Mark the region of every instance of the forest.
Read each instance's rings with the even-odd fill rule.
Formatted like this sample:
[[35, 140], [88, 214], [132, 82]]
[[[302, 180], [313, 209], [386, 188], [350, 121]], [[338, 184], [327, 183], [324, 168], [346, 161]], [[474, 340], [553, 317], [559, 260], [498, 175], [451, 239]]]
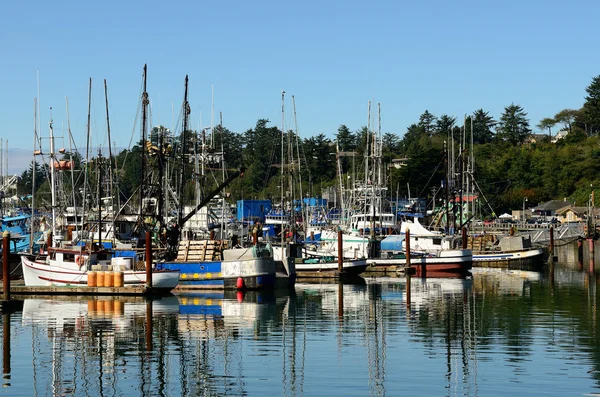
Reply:
[[[570, 199], [577, 206], [587, 206], [595, 186], [600, 186], [600, 74], [582, 91], [585, 101], [581, 109], [564, 109], [543, 119], [536, 125], [531, 125], [524, 108], [514, 103], [507, 105], [496, 121], [486, 109], [476, 109], [462, 120], [446, 114], [435, 115], [426, 110], [402, 134], [380, 131], [381, 149], [380, 157], [385, 170], [384, 178], [389, 198], [421, 197], [430, 200], [446, 178], [444, 160], [450, 147], [454, 146], [456, 153], [474, 157], [472, 177], [478, 188], [478, 194], [484, 195], [496, 213], [520, 208], [524, 200], [531, 206], [553, 199]], [[281, 199], [281, 182], [293, 173], [295, 189], [301, 188], [303, 196], [320, 197], [324, 190], [350, 178], [363, 179], [368, 135], [374, 128], [368, 125], [353, 132], [342, 123], [331, 138], [323, 133], [303, 139], [292, 130], [283, 132], [266, 119], [258, 119], [255, 126], [243, 132], [234, 132], [219, 124], [208, 137], [205, 131], [188, 131], [176, 134], [161, 126], [154, 127], [149, 131], [146, 141], [140, 139], [136, 145], [107, 157], [97, 156], [86, 162], [79, 153], [65, 154], [63, 158], [72, 161], [75, 176], [63, 177], [63, 185], [81, 195], [83, 184], [87, 184], [88, 199], [92, 198], [109, 174], [122, 203], [138, 195], [153, 196], [164, 192], [164, 183], [159, 183], [157, 169], [162, 168], [161, 178], [174, 185], [174, 191], [181, 195], [184, 203], [193, 204], [197, 195], [206, 195], [234, 170], [245, 168], [243, 176], [235, 179], [225, 190], [232, 201], [243, 199]], [[35, 191], [36, 206], [49, 206], [49, 171], [47, 165], [32, 162], [30, 168], [22, 173], [18, 182], [17, 195], [26, 196]], [[393, 160], [403, 159], [403, 167], [392, 167]], [[105, 193], [109, 185], [107, 181], [103, 188]], [[35, 189], [32, 182], [35, 170]], [[493, 217], [491, 209], [486, 217]]]

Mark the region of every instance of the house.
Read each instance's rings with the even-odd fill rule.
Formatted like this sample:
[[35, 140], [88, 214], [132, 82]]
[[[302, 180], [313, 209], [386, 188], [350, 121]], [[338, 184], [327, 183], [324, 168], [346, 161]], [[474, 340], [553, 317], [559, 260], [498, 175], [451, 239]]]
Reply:
[[532, 216], [537, 217], [545, 218], [552, 217], [556, 217], [557, 211], [566, 207], [573, 207], [574, 203], [570, 202], [566, 198], [562, 200], [551, 200], [547, 202], [541, 204], [531, 209], [532, 212]]
[[551, 139], [551, 143], [556, 143], [558, 140], [563, 139], [567, 136], [568, 132], [568, 130], [560, 130], [562, 131], [558, 131], [556, 135]]
[[569, 206], [560, 209], [556, 211], [556, 216], [558, 220], [562, 223], [571, 222], [579, 222], [584, 220], [588, 217], [589, 213], [589, 207], [579, 207]]

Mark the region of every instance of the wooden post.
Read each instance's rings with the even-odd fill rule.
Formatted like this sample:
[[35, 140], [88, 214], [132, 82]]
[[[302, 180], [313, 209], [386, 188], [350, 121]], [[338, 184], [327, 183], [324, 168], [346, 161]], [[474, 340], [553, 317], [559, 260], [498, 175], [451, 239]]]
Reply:
[[551, 226], [549, 230], [550, 236], [550, 248], [549, 246], [550, 254], [550, 261], [554, 261], [554, 230], [552, 226]]
[[589, 253], [590, 257], [589, 266], [589, 272], [594, 274], [595, 270], [595, 246], [593, 237], [588, 239], [589, 245]]
[[406, 303], [409, 308], [411, 304], [411, 273], [412, 272], [408, 271], [406, 273]]
[[214, 240], [215, 238], [215, 232], [216, 231], [212, 230], [210, 232], [210, 240]]
[[10, 300], [10, 271], [9, 267], [10, 245], [10, 232], [6, 230], [3, 234], [3, 248], [2, 246], [3, 254], [3, 261], [2, 265], [3, 277], [3, 300], [6, 301]]
[[462, 230], [462, 249], [467, 249], [467, 245], [468, 241], [467, 231], [466, 227], [463, 227]]
[[153, 303], [151, 299], [149, 299], [146, 304], [146, 331], [145, 329], [146, 349], [148, 351], [153, 351], [153, 343], [152, 339], [153, 329], [153, 316], [152, 318], [153, 311], [152, 306], [153, 308]]
[[338, 317], [341, 322], [343, 319], [344, 306], [343, 297], [343, 284], [341, 280], [341, 278], [338, 283]]
[[341, 229], [340, 229], [337, 236], [338, 238], [338, 272], [342, 274], [343, 268], [343, 263], [344, 259], [343, 250], [343, 238]]
[[5, 313], [2, 315], [3, 319], [3, 372], [5, 380], [10, 379], [11, 365], [11, 349], [10, 336], [11, 338], [10, 329], [10, 313]]
[[577, 241], [577, 254], [578, 266], [578, 270], [583, 270], [583, 243], [581, 238], [580, 237]]
[[148, 230], [146, 233], [146, 244], [145, 248], [146, 260], [146, 286], [151, 289], [153, 285], [152, 280], [152, 251], [151, 234]]

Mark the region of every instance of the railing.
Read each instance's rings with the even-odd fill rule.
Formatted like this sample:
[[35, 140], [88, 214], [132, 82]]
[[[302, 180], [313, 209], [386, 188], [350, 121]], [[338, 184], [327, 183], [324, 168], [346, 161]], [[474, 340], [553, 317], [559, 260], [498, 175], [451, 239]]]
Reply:
[[[510, 233], [512, 227], [514, 232], [523, 235], [530, 236], [532, 243], [541, 243], [550, 241], [550, 225], [530, 224], [522, 223], [496, 223], [488, 225], [478, 226], [474, 226], [471, 231], [472, 233], [485, 232], [486, 234], [505, 235]], [[558, 226], [554, 226], [554, 239], [574, 239], [587, 236], [585, 223], [566, 223]]]

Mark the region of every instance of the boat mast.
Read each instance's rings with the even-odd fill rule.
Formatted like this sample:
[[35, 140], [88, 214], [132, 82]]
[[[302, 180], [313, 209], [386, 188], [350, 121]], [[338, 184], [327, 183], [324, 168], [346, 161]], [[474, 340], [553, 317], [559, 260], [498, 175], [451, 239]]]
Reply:
[[55, 180], [55, 153], [54, 140], [53, 127], [52, 112], [52, 108], [50, 108], [50, 120], [49, 124], [50, 138], [50, 168], [51, 196], [52, 218], [52, 245], [55, 246], [56, 236], [56, 203]]
[[181, 156], [180, 167], [179, 190], [179, 199], [178, 222], [179, 225], [183, 225], [182, 219], [183, 221], [184, 197], [184, 180], [186, 160], [185, 160], [187, 152], [187, 143], [188, 121], [190, 110], [188, 99], [188, 75], [186, 75], [185, 80], [184, 100], [182, 105], [183, 119], [181, 139]]
[[77, 221], [78, 217], [77, 214], [76, 193], [75, 184], [73, 160], [72, 149], [72, 136], [70, 126], [70, 122], [68, 102], [68, 98], [66, 98], [67, 127], [68, 131], [69, 139], [69, 158], [71, 173], [70, 171], [71, 176], [72, 196], [73, 204], [75, 215], [75, 225], [78, 237], [79, 235], [79, 226]]
[[[102, 248], [102, 193], [103, 195], [102, 188], [102, 155], [100, 149], [98, 153], [97, 164], [97, 180], [98, 212], [98, 248]], [[92, 236], [92, 244], [93, 246], [94, 240]]]
[[37, 135], [37, 98], [34, 98], [34, 137], [32, 171], [32, 199], [31, 208], [30, 229], [30, 233], [29, 252], [33, 253], [34, 222], [35, 206], [35, 199], [36, 177], [36, 170], [37, 166], [36, 157], [36, 152], [37, 152], [35, 148], [38, 140]]
[[108, 143], [109, 157], [108, 169], [109, 173], [109, 183], [110, 201], [111, 209], [110, 213], [111, 219], [112, 237], [113, 247], [114, 245], [116, 236], [115, 221], [113, 186], [113, 159], [111, 145], [110, 123], [109, 116], [108, 98], [107, 91], [107, 83], [105, 78], [104, 81], [105, 103], [106, 110], [107, 132]]
[[147, 90], [147, 66], [145, 63], [143, 70], [143, 81], [142, 104], [142, 114], [141, 133], [142, 137], [141, 154], [141, 170], [140, 191], [139, 189], [140, 197], [139, 201], [140, 209], [139, 223], [140, 237], [142, 239], [143, 229], [142, 231], [143, 223], [143, 202], [145, 194], [144, 189], [146, 174], [146, 151], [145, 147], [147, 138], [147, 110], [149, 102]]
[[91, 76], [89, 80], [88, 101], [88, 109], [87, 126], [86, 149], [86, 155], [84, 173], [84, 183], [82, 196], [83, 206], [83, 214], [87, 214], [87, 207], [88, 199], [87, 201], [88, 172], [89, 156], [89, 152], [91, 129], [91, 99], [92, 81]]
[[281, 129], [281, 159], [280, 163], [281, 188], [280, 186], [281, 194], [281, 246], [283, 250], [283, 247], [285, 238], [284, 223], [283, 221], [284, 217], [284, 181], [285, 183], [284, 174], [284, 130], [285, 132], [284, 123], [284, 97], [286, 91], [282, 90], [282, 107], [281, 114], [282, 112]]

